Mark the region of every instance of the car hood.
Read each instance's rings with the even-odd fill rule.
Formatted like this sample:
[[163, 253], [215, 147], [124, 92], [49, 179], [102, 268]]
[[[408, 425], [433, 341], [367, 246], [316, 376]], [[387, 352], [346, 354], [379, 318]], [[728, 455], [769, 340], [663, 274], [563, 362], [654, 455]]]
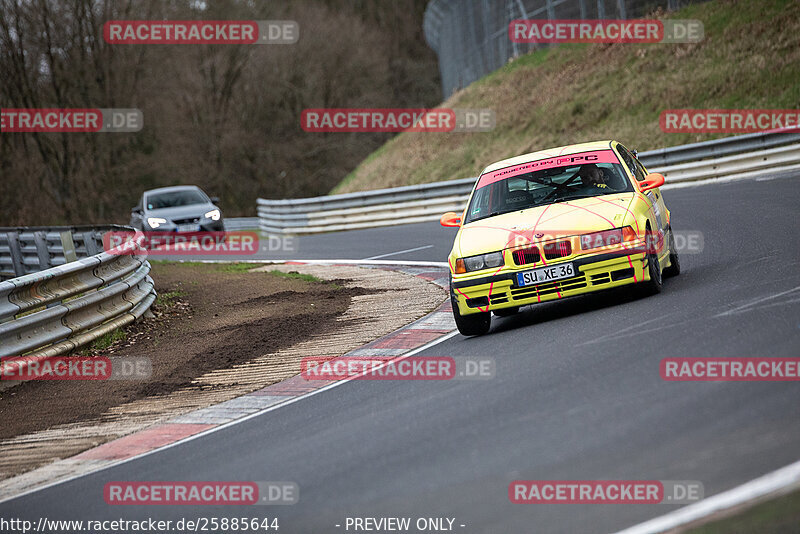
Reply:
[[167, 219], [181, 219], [197, 217], [202, 218], [205, 213], [218, 208], [210, 203], [205, 203], [201, 204], [195, 204], [184, 206], [182, 206], [148, 210], [145, 216], [152, 217], [159, 217]]
[[629, 223], [632, 217], [629, 213], [629, 208], [636, 194], [629, 192], [567, 201], [513, 212], [484, 219], [462, 226], [457, 237], [455, 253], [460, 258], [500, 250], [527, 242], [559, 236], [575, 235], [619, 227]]

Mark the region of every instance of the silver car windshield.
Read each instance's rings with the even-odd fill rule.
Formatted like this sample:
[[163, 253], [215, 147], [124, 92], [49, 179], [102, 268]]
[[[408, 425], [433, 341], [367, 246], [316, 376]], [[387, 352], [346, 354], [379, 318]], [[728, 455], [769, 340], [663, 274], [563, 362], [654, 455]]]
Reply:
[[183, 190], [170, 192], [153, 194], [146, 197], [148, 209], [158, 209], [208, 203], [209, 201], [201, 192], [194, 190]]

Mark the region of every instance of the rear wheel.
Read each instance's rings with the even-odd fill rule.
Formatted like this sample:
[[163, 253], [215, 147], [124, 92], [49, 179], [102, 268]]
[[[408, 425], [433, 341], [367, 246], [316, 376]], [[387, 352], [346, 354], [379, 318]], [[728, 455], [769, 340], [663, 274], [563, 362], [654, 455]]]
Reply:
[[486, 334], [490, 330], [491, 322], [491, 312], [483, 312], [462, 316], [459, 312], [458, 304], [455, 297], [454, 291], [451, 284], [450, 293], [454, 319], [457, 327], [460, 333], [465, 336], [477, 336]]
[[677, 276], [680, 272], [680, 263], [678, 255], [675, 244], [673, 232], [670, 227], [669, 249], [670, 251], [669, 259], [670, 263], [669, 267], [666, 267], [663, 272], [664, 276], [669, 277]]

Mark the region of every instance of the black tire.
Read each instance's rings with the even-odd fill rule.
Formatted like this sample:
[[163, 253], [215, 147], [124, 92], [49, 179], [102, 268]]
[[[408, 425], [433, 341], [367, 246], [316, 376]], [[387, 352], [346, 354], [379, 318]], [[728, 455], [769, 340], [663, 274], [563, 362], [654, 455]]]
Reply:
[[[647, 248], [648, 252], [647, 258], [649, 277], [650, 279], [644, 282], [642, 289], [645, 295], [650, 295], [660, 293], [662, 289], [662, 275], [658, 258], [658, 254], [654, 245], [650, 244]], [[651, 235], [649, 224], [647, 225], [647, 235]]]
[[518, 313], [520, 309], [519, 307], [512, 307], [508, 308], [503, 308], [495, 310], [491, 313], [499, 317], [508, 317], [514, 315]]
[[664, 269], [663, 274], [666, 277], [672, 277], [676, 276], [680, 274], [680, 263], [678, 255], [675, 244], [673, 232], [670, 227], [669, 236], [669, 244], [670, 256], [669, 254], [670, 265]]
[[486, 334], [490, 330], [491, 324], [491, 312], [481, 312], [464, 316], [460, 315], [457, 302], [451, 284], [451, 289], [450, 293], [454, 319], [458, 330], [463, 336], [478, 336]]

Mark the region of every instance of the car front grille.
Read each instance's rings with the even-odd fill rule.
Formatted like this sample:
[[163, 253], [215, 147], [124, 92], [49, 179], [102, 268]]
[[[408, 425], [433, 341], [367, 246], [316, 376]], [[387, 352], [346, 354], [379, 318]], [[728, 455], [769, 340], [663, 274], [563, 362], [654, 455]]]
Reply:
[[197, 224], [201, 221], [199, 217], [194, 217], [196, 218], [177, 219], [173, 219], [172, 222], [177, 225], [190, 224]]
[[537, 263], [541, 260], [539, 249], [536, 247], [531, 247], [524, 249], [518, 249], [513, 251], [512, 255], [515, 265], [523, 265]]
[[[572, 253], [572, 246], [569, 240], [562, 240], [562, 241], [546, 243], [542, 247], [546, 260], [553, 260], [570, 256]], [[514, 250], [512, 254], [514, 262], [518, 266], [537, 263], [541, 261], [541, 253], [538, 246], [532, 246], [527, 248]]]
[[548, 243], [543, 246], [545, 258], [551, 260], [569, 256], [572, 252], [572, 247], [570, 241], [566, 240]]
[[537, 296], [542, 296], [554, 293], [559, 293], [565, 291], [583, 288], [587, 286], [586, 276], [582, 274], [578, 276], [553, 282], [549, 282], [529, 287], [524, 287], [511, 290], [511, 296], [513, 300], [517, 300], [526, 299]]

